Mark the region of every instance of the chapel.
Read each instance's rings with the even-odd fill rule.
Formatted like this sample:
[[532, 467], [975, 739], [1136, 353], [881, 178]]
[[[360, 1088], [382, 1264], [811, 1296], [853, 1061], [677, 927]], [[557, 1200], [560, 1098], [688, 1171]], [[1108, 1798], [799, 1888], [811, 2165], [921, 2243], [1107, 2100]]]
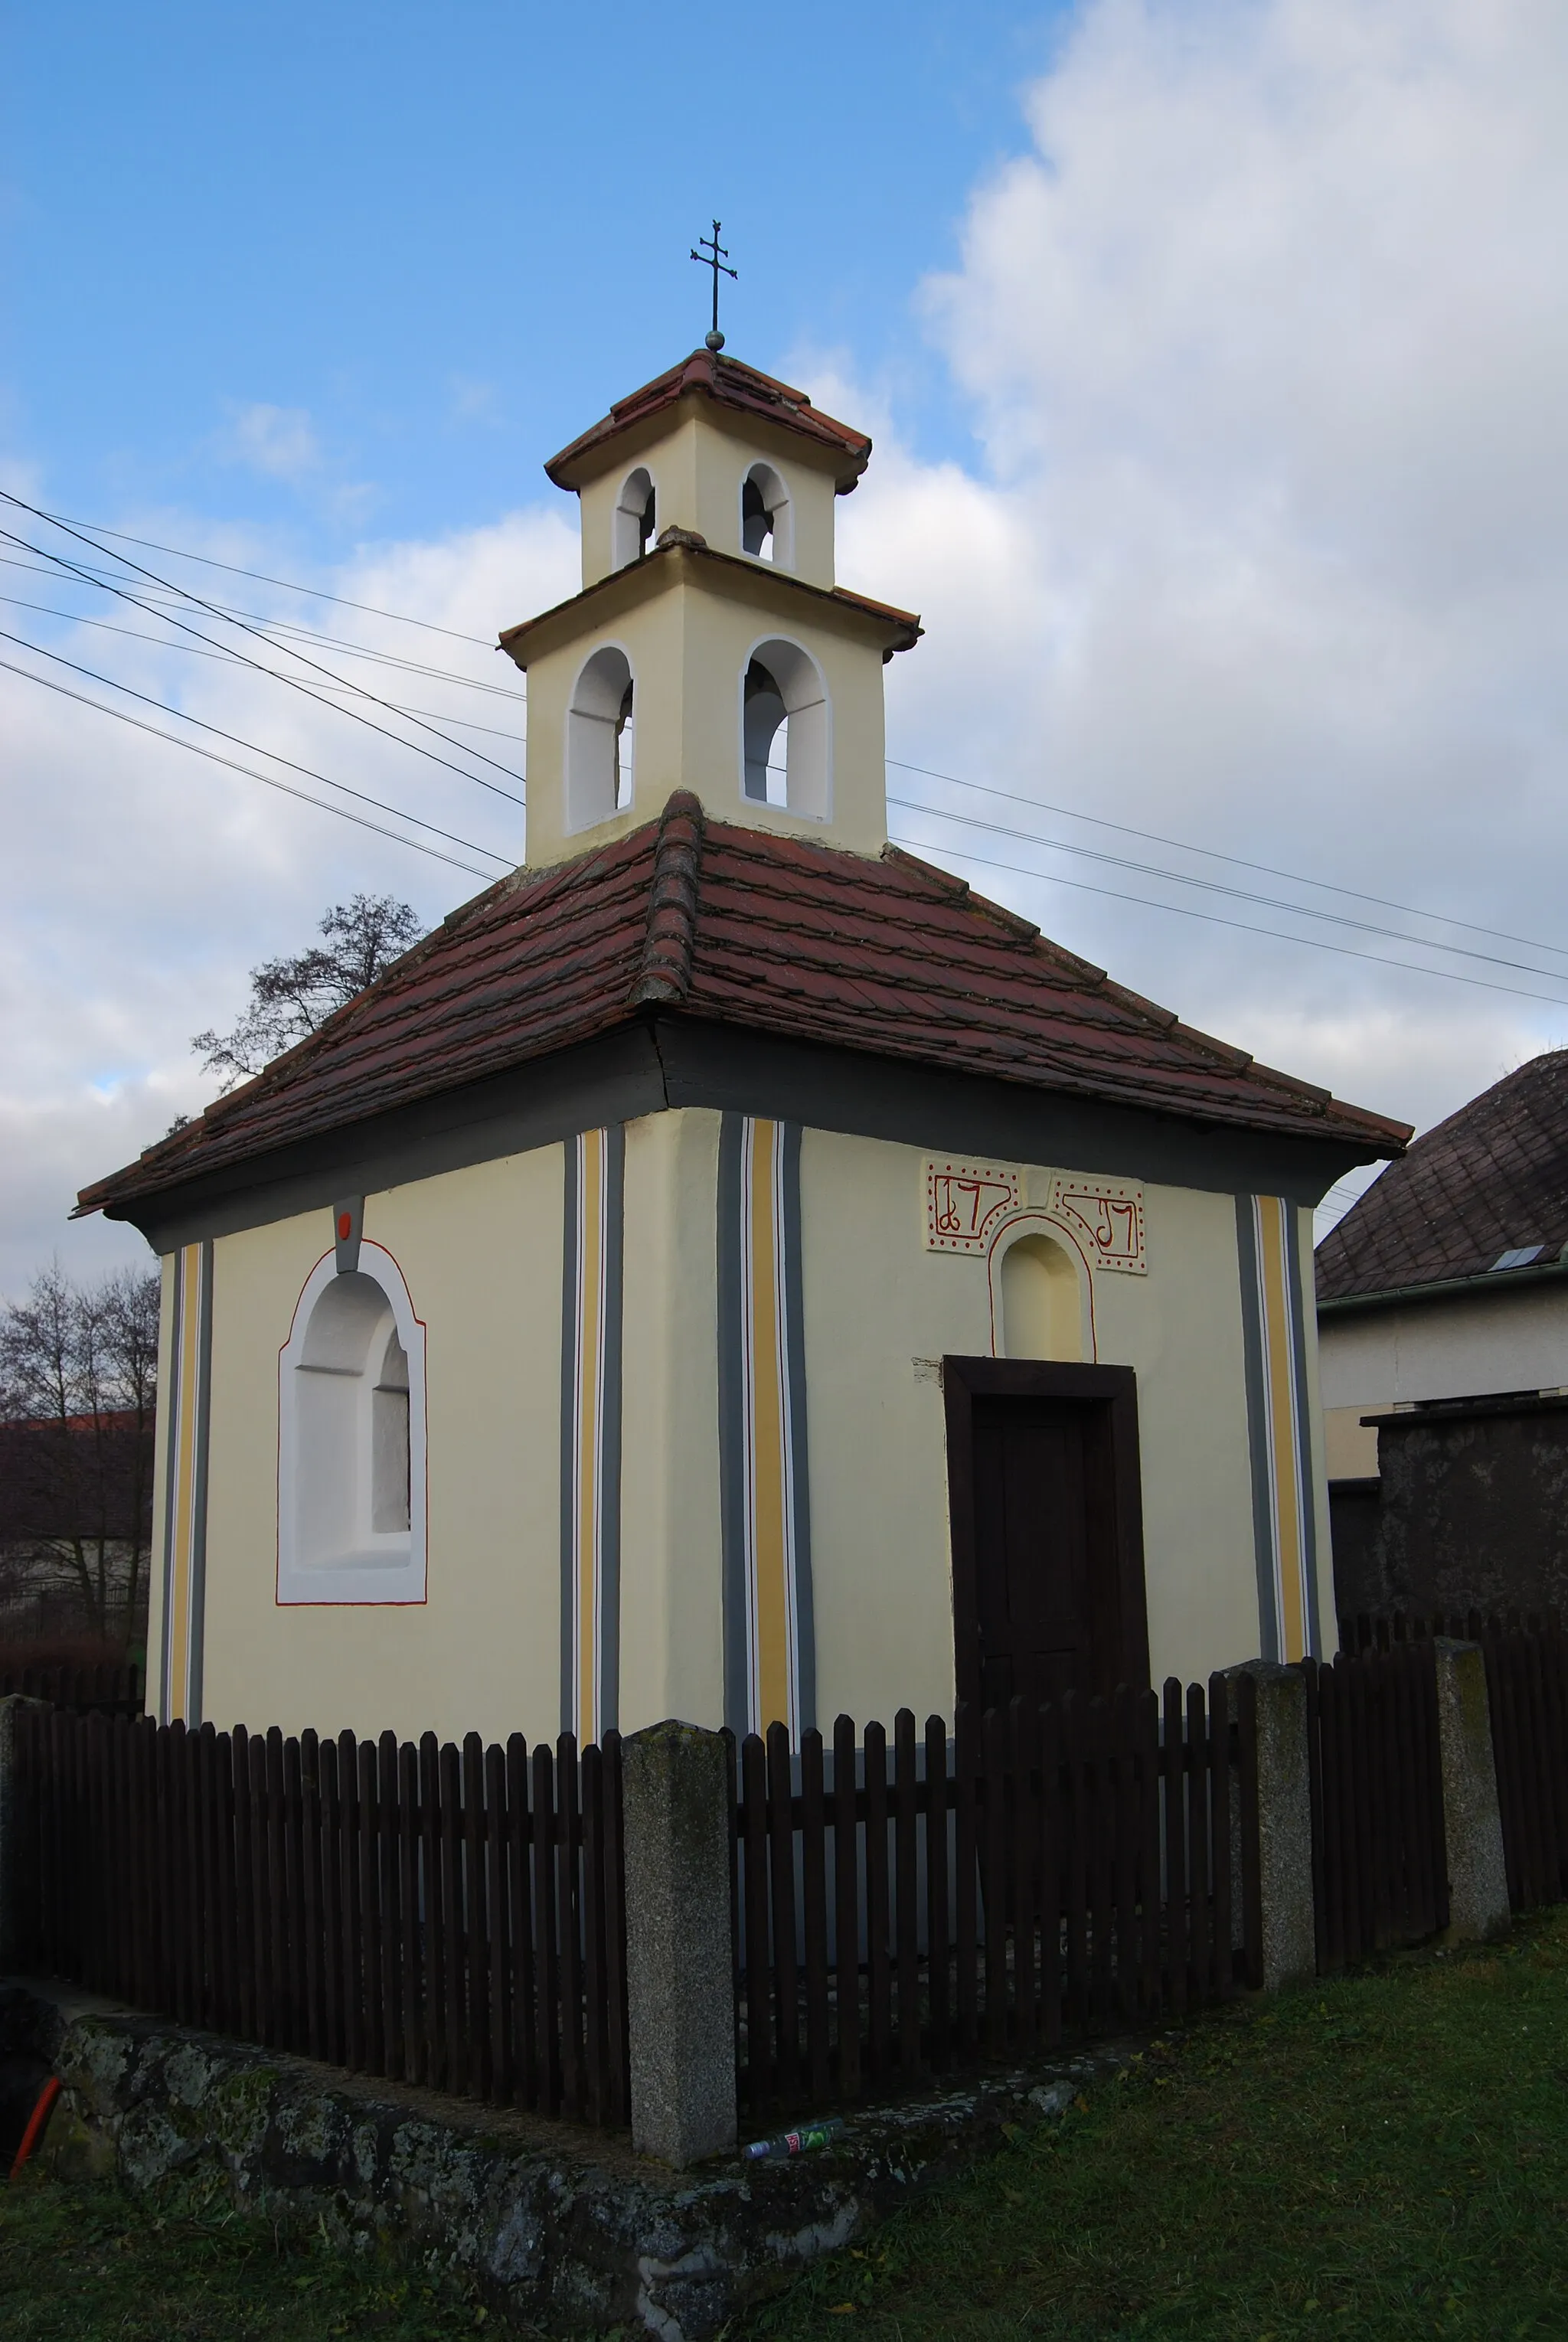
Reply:
[[870, 439], [720, 348], [709, 345], [620, 402], [544, 467], [581, 510], [582, 590], [499, 636], [528, 684], [525, 863], [463, 906], [305, 1041], [79, 1199], [139, 1227], [163, 1260], [161, 1412], [148, 1697], [165, 1720], [590, 1739], [670, 1716], [740, 1730], [920, 1714], [1333, 1648], [1333, 1597], [1312, 1290], [1312, 1207], [1352, 1166], [1400, 1153], [1409, 1132], [1194, 1030], [886, 836], [883, 668], [920, 642], [919, 618], [836, 582], [834, 513], [870, 460]]

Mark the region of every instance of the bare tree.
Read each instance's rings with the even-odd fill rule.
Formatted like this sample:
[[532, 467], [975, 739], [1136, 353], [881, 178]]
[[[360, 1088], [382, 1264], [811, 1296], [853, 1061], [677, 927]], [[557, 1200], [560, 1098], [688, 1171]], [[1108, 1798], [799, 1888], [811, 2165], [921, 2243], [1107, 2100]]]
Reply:
[[101, 1639], [128, 1641], [137, 1633], [145, 1608], [151, 1520], [159, 1298], [158, 1274], [121, 1269], [85, 1287], [72, 1285], [56, 1264], [35, 1277], [26, 1298], [0, 1309], [0, 1546], [8, 1596], [68, 1594], [80, 1626]]
[[325, 942], [295, 956], [270, 960], [251, 971], [251, 1001], [235, 1026], [225, 1036], [210, 1029], [193, 1037], [192, 1047], [203, 1054], [204, 1070], [223, 1075], [225, 1090], [259, 1073], [273, 1058], [316, 1029], [326, 1016], [367, 987], [421, 935], [420, 925], [412, 906], [389, 896], [360, 895], [328, 909], [318, 926]]

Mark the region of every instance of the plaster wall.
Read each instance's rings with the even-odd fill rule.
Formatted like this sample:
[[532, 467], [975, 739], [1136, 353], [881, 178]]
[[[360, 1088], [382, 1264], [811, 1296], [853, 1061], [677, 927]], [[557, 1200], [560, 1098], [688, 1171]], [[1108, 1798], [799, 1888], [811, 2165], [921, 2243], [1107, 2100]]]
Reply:
[[[954, 1651], [944, 1416], [937, 1365], [944, 1353], [987, 1356], [991, 1349], [990, 1282], [983, 1257], [927, 1253], [923, 1245], [923, 1153], [914, 1148], [808, 1129], [802, 1150], [802, 1222], [819, 1720], [839, 1712], [888, 1718], [898, 1705], [952, 1713]], [[1145, 1556], [1153, 1673], [1190, 1677], [1256, 1652], [1259, 1627], [1234, 1204], [1230, 1196], [1150, 1186], [1145, 1191], [1149, 1275], [1094, 1274], [1099, 1362], [1132, 1366], [1138, 1374]], [[1025, 1200], [1040, 1208], [1048, 1201], [1050, 1171], [1041, 1166], [1024, 1171]]]
[[612, 468], [580, 490], [584, 587], [596, 583], [613, 568], [613, 515], [625, 479], [638, 468], [647, 469], [655, 489], [655, 530], [674, 525], [702, 535], [714, 551], [743, 554], [740, 518], [741, 485], [754, 464], [764, 463], [782, 479], [790, 495], [793, 544], [789, 570], [807, 582], [830, 588], [834, 583], [834, 485], [832, 475], [793, 450], [776, 453], [757, 435], [724, 428], [702, 407], [677, 415], [674, 429], [643, 445], [621, 450]]
[[1321, 1378], [1331, 1477], [1370, 1476], [1377, 1472], [1376, 1432], [1362, 1427], [1360, 1416], [1406, 1403], [1523, 1391], [1553, 1390], [1568, 1385], [1568, 1286], [1552, 1283], [1325, 1316], [1320, 1322]]
[[[675, 788], [692, 789], [718, 817], [873, 855], [886, 840], [883, 679], [880, 650], [793, 610], [786, 617], [722, 590], [679, 582], [567, 645], [538, 655], [529, 662], [528, 863], [534, 868], [552, 866], [589, 844], [608, 843], [656, 816]], [[750, 655], [760, 641], [777, 636], [798, 644], [812, 655], [824, 676], [831, 706], [829, 812], [821, 819], [747, 800], [743, 795], [741, 687]], [[573, 830], [566, 826], [564, 753], [567, 712], [579, 673], [595, 650], [608, 644], [619, 645], [630, 660], [635, 688], [632, 805], [607, 818]]]
[[394, 1254], [426, 1330], [429, 1571], [424, 1605], [278, 1606], [275, 1601], [278, 1359], [300, 1288], [331, 1238], [327, 1215], [315, 1213], [219, 1239], [215, 1246], [204, 1713], [221, 1728], [235, 1723], [416, 1736], [421, 1730], [554, 1733], [559, 1709], [559, 1452], [563, 1193], [562, 1150], [553, 1146], [367, 1196], [364, 1234]]

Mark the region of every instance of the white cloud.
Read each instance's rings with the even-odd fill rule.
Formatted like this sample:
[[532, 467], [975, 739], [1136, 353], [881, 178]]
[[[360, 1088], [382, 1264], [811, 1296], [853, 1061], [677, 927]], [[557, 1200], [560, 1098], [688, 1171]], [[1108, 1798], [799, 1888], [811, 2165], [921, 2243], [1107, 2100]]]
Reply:
[[[890, 672], [891, 753], [1048, 801], [1543, 940], [1558, 936], [1568, 691], [1568, 320], [1559, 290], [1568, 215], [1568, 16], [1532, 0], [1097, 1], [1025, 103], [1034, 145], [975, 192], [956, 271], [924, 288], [929, 325], [972, 402], [984, 462], [979, 477], [918, 463], [886, 438], [843, 525], [843, 576], [924, 609], [928, 640]], [[959, 864], [1123, 977], [1270, 1060], [1425, 1123], [1568, 1026], [1563, 1009], [1428, 980]], [[1407, 945], [1174, 888], [1146, 875], [1054, 860], [1064, 876], [1390, 956], [1419, 957]], [[1401, 927], [1407, 920], [1053, 818], [1034, 826], [1097, 847]], [[1003, 859], [1030, 859], [1015, 842], [922, 821], [917, 834]], [[1453, 959], [1445, 965], [1568, 1001], [1568, 983]], [[934, 789], [933, 798], [997, 822], [1030, 825], [1021, 808]], [[1425, 931], [1568, 974], [1568, 961], [1430, 926]], [[814, 379], [825, 405], [854, 414], [854, 389]]]
[[273, 478], [295, 484], [319, 470], [323, 455], [315, 429], [306, 411], [256, 402], [234, 411], [220, 441], [227, 459]]

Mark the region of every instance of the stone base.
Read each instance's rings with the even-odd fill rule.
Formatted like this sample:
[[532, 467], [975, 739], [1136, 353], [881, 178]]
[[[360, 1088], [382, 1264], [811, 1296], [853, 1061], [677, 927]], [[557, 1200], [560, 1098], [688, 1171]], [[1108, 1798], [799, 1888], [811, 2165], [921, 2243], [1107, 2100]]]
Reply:
[[833, 2147], [785, 2163], [744, 2164], [730, 2156], [683, 2175], [633, 2155], [624, 2137], [490, 2109], [180, 2027], [66, 1989], [20, 1982], [0, 1984], [0, 2056], [44, 2060], [65, 2085], [45, 2144], [45, 2161], [64, 2175], [116, 2177], [128, 2188], [188, 2203], [225, 2197], [258, 2215], [325, 2231], [338, 2247], [461, 2271], [501, 2317], [565, 2337], [622, 2326], [674, 2342], [699, 2342], [814, 2259], [862, 2235], [916, 2192], [1003, 2143], [1004, 2127], [1056, 2117], [1076, 2093], [1124, 2064], [1136, 2044], [1099, 2045], [1095, 2053], [853, 2119]]

